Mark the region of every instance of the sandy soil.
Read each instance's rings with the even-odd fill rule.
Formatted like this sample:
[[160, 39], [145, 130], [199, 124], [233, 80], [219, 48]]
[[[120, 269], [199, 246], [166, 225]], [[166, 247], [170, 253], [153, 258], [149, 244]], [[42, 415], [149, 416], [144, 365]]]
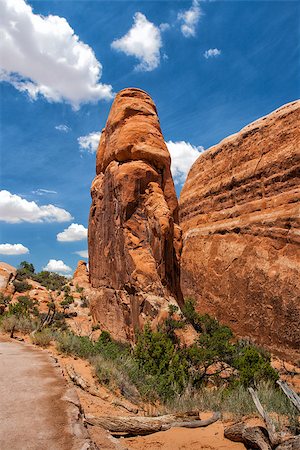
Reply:
[[125, 447], [131, 450], [161, 450], [159, 449], [168, 450], [216, 450], [240, 450], [245, 449], [244, 445], [239, 443], [235, 443], [224, 438], [224, 428], [221, 421], [219, 421], [207, 427], [195, 429], [173, 428], [164, 432], [160, 432], [150, 435], [141, 437], [121, 439], [121, 440]]
[[67, 393], [66, 383], [48, 354], [28, 345], [21, 344], [11, 340], [0, 339], [0, 353], [1, 357], [0, 372], [0, 450], [68, 450], [81, 448], [86, 440], [73, 434], [74, 429], [71, 417], [74, 405], [64, 400], [63, 396]]

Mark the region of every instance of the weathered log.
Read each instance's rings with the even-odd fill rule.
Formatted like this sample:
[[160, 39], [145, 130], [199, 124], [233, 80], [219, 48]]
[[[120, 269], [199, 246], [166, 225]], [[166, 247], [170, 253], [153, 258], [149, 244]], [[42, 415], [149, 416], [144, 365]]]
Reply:
[[299, 450], [300, 448], [300, 435], [296, 436], [295, 436], [290, 439], [287, 440], [278, 446], [277, 445], [276, 450]]
[[200, 420], [199, 415], [193, 416], [186, 414], [185, 416], [178, 414], [167, 415], [155, 417], [137, 417], [129, 416], [125, 417], [115, 416], [101, 416], [97, 417], [91, 416], [86, 416], [85, 420], [88, 425], [99, 426], [109, 431], [114, 434], [119, 434], [144, 435], [167, 430], [173, 427], [184, 427], [188, 428], [203, 427], [215, 422], [220, 418], [220, 414], [215, 412], [212, 417], [206, 420]]
[[248, 389], [251, 395], [255, 405], [259, 413], [265, 422], [269, 437], [271, 444], [273, 447], [280, 444], [282, 440], [281, 436], [276, 431], [275, 426], [272, 420], [265, 410], [264, 409], [259, 399], [257, 394], [254, 390], [254, 389], [250, 387]]
[[224, 429], [224, 436], [228, 439], [235, 442], [240, 442], [244, 444], [248, 448], [263, 450], [272, 450], [271, 444], [267, 435], [267, 431], [262, 428], [257, 426], [253, 427], [248, 427], [242, 422], [240, 422]]
[[300, 398], [297, 393], [292, 390], [287, 383], [281, 380], [277, 380], [277, 383], [285, 394], [297, 409], [300, 411]]

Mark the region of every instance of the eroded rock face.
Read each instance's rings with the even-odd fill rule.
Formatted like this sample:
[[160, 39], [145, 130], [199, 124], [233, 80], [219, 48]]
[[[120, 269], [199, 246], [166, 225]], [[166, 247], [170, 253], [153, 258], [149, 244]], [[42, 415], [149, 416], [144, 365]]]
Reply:
[[181, 302], [179, 282], [179, 260], [181, 249], [181, 231], [178, 225], [178, 204], [170, 169], [170, 156], [162, 135], [155, 105], [148, 94], [138, 89], [125, 89], [117, 95], [111, 109], [106, 126], [102, 133], [97, 153], [96, 175], [91, 188], [92, 203], [90, 213], [88, 234], [90, 282], [94, 289], [90, 296], [93, 317], [106, 329], [119, 339], [132, 338], [134, 328], [140, 328], [146, 319], [157, 320], [162, 311], [167, 309], [169, 303]]
[[278, 353], [283, 353], [290, 358], [298, 353], [300, 346], [300, 237], [299, 229], [300, 219], [300, 186], [299, 182], [300, 168], [300, 101], [286, 105], [267, 116], [249, 125], [238, 133], [224, 140], [201, 155], [192, 167], [180, 196], [180, 224], [184, 233], [184, 243], [181, 267], [183, 294], [196, 298], [199, 311], [211, 313], [232, 327], [240, 336], [248, 337]]

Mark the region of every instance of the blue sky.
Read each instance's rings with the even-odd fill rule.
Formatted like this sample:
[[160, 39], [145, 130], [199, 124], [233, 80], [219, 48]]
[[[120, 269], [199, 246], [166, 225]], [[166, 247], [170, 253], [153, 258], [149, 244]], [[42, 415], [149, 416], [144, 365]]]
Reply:
[[[128, 86], [140, 87], [150, 93], [157, 106], [164, 136], [173, 157], [173, 172], [178, 195], [189, 167], [201, 151], [208, 148], [252, 121], [299, 97], [300, 85], [300, 3], [285, 1], [193, 1], [33, 1], [25, 4], [23, 0], [1, 0], [0, 36], [5, 36], [0, 45], [1, 133], [1, 189], [7, 191], [2, 199], [0, 259], [14, 265], [25, 259], [32, 262], [39, 271], [45, 266], [67, 274], [66, 266], [74, 270], [80, 256], [74, 252], [88, 249], [85, 237], [90, 203], [89, 189], [95, 173], [95, 143], [99, 133], [105, 124], [114, 93]], [[72, 223], [80, 225], [74, 226], [58, 238]], [[26, 255], [24, 248], [14, 244], [20, 244], [30, 251]]]

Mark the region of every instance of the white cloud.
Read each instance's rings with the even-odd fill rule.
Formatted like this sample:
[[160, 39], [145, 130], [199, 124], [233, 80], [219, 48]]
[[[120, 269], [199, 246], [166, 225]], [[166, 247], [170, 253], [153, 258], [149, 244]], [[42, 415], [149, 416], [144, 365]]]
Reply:
[[200, 17], [202, 14], [199, 4], [199, 0], [193, 0], [192, 6], [187, 10], [179, 13], [178, 18], [181, 23], [181, 30], [182, 34], [186, 37], [194, 37], [196, 34], [196, 28], [199, 21]]
[[98, 132], [94, 131], [85, 136], [82, 136], [77, 139], [81, 151], [86, 151], [89, 153], [95, 153], [97, 150], [101, 135], [101, 132]]
[[44, 189], [39, 188], [39, 189], [32, 191], [32, 194], [40, 195], [41, 196], [51, 194], [51, 195], [53, 194], [57, 194], [57, 191]]
[[55, 129], [59, 131], [67, 133], [68, 132], [72, 129], [71, 128], [64, 124], [60, 124], [56, 126], [55, 125]]
[[88, 258], [88, 250], [83, 250], [81, 251], [77, 251], [74, 253], [84, 258]]
[[72, 272], [72, 268], [68, 266], [61, 260], [50, 259], [46, 266], [42, 269], [46, 271], [55, 272], [60, 274], [64, 274]]
[[18, 255], [25, 254], [29, 253], [29, 249], [21, 244], [11, 244], [5, 243], [7, 244], [0, 244], [0, 254], [5, 255]]
[[124, 52], [127, 55], [136, 57], [140, 62], [135, 68], [142, 71], [151, 71], [158, 67], [160, 60], [160, 50], [162, 46], [161, 30], [148, 20], [143, 13], [137, 12], [134, 16], [134, 23], [131, 29], [121, 38], [113, 41], [111, 45], [113, 49]]
[[51, 15], [43, 16], [33, 13], [32, 7], [23, 0], [0, 1], [0, 80], [8, 82], [21, 92], [26, 92], [35, 101], [40, 94], [50, 102], [58, 102], [65, 101], [71, 104], [77, 110], [81, 103], [95, 102], [101, 99], [111, 99], [113, 95], [111, 85], [99, 83], [102, 73], [102, 65], [97, 59], [91, 47], [81, 41], [64, 17]]
[[40, 222], [64, 222], [72, 220], [71, 214], [67, 211], [51, 204], [39, 206], [38, 204], [33, 201], [29, 201], [17, 195], [13, 194], [3, 189], [0, 193], [0, 220], [10, 223], [31, 222], [31, 223]]
[[185, 180], [188, 173], [192, 165], [199, 156], [205, 149], [201, 146], [194, 146], [188, 142], [182, 141], [177, 142], [169, 141], [166, 144], [170, 153], [171, 157], [171, 170], [175, 185], [176, 184], [182, 184]]
[[221, 54], [221, 50], [220, 50], [216, 48], [212, 49], [209, 49], [204, 52], [204, 54], [203, 54], [206, 59], [213, 57], [216, 57], [220, 55]]
[[72, 223], [71, 225], [62, 232], [57, 234], [57, 240], [61, 242], [67, 242], [78, 241], [83, 240], [87, 238], [87, 228], [80, 224]]

